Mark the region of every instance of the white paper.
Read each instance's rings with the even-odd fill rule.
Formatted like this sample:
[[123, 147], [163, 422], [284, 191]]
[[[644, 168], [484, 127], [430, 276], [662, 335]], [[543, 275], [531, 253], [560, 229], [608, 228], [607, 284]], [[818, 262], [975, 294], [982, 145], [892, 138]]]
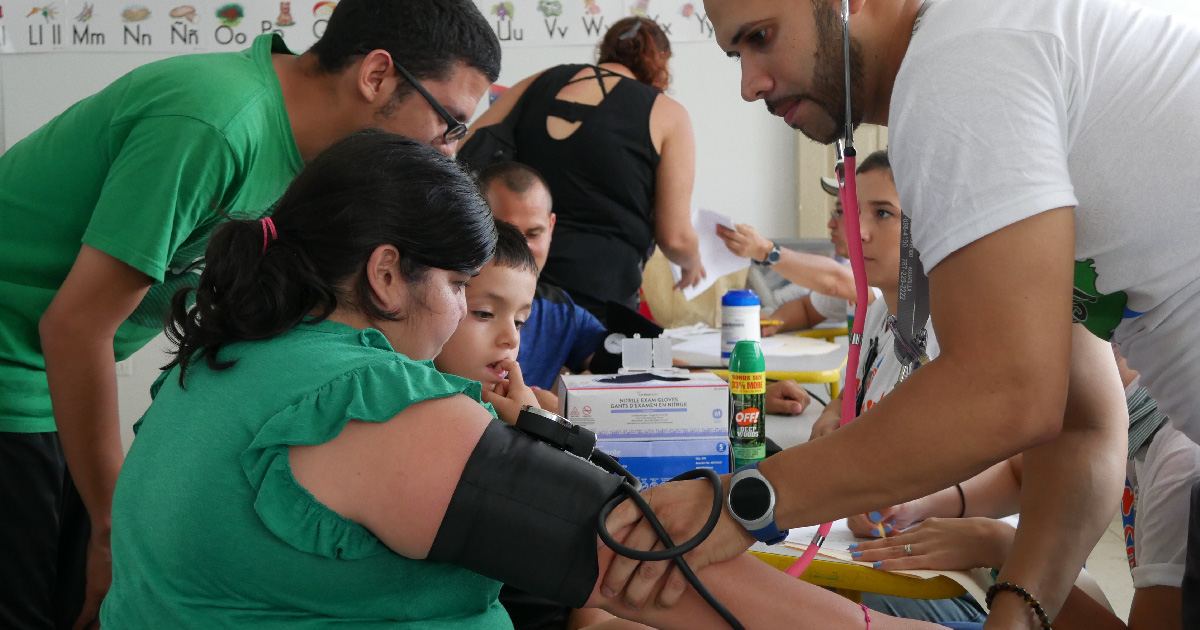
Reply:
[[[684, 297], [690, 301], [713, 285], [719, 277], [748, 268], [751, 263], [750, 259], [738, 256], [731, 252], [717, 234], [717, 226], [722, 225], [731, 229], [736, 229], [734, 223], [730, 217], [705, 209], [700, 209], [693, 217], [693, 225], [699, 237], [699, 250], [701, 261], [706, 270], [706, 277], [697, 284], [682, 290]], [[681, 267], [671, 262], [671, 269], [674, 280], [677, 282], [682, 278]]]
[[[892, 573], [920, 579], [929, 579], [941, 576], [950, 578], [961, 586], [983, 606], [986, 589], [991, 585], [990, 571], [978, 568], [964, 571], [936, 570], [900, 570]], [[822, 559], [864, 566], [871, 566], [871, 564], [853, 559], [847, 547], [851, 544], [871, 539], [858, 538], [849, 530], [845, 518], [834, 522], [829, 535], [816, 555]], [[819, 526], [791, 529], [783, 545], [788, 548], [797, 555], [808, 547]], [[1019, 521], [1018, 514], [1000, 519], [1016, 528]]]
[[[822, 339], [793, 335], [787, 333], [761, 339], [760, 343], [764, 355], [768, 357], [791, 357], [823, 355], [839, 349], [838, 345]], [[689, 353], [709, 355], [715, 360], [719, 358], [721, 345], [720, 331], [709, 331], [702, 334], [682, 335], [672, 335], [676, 340], [673, 348], [676, 353]]]

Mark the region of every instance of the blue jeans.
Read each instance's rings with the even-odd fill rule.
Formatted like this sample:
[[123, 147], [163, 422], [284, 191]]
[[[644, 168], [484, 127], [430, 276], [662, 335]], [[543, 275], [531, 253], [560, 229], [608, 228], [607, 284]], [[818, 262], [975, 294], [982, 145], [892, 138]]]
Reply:
[[862, 593], [862, 603], [869, 608], [894, 617], [940, 623], [948, 623], [965, 622], [978, 624], [986, 620], [986, 615], [983, 610], [970, 595], [947, 599], [914, 599], [869, 593]]

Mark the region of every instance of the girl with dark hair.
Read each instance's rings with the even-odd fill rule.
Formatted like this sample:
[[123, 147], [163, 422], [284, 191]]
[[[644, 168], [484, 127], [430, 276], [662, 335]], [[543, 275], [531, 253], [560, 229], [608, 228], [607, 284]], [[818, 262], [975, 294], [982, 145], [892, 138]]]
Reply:
[[[228, 221], [211, 237], [198, 289], [175, 294], [167, 333], [180, 347], [159, 380], [117, 484], [113, 510], [113, 582], [100, 617], [105, 628], [318, 627], [336, 618], [395, 619], [452, 616], [485, 628], [508, 623], [486, 579], [467, 571], [412, 560], [391, 552], [337, 496], [328, 495], [332, 478], [318, 472], [326, 459], [353, 470], [356, 456], [342, 449], [344, 442], [375, 433], [393, 417], [419, 422], [442, 414], [487, 418], [478, 383], [436, 372], [431, 362], [464, 314], [463, 286], [494, 252], [496, 232], [491, 214], [471, 179], [451, 160], [409, 138], [368, 130], [334, 144], [305, 168], [277, 204], [270, 219]], [[371, 479], [380, 492], [389, 490], [388, 479]]]
[[598, 65], [559, 65], [517, 83], [478, 119], [472, 130], [501, 122], [520, 100], [520, 115], [514, 129], [517, 160], [533, 167], [543, 175], [551, 191], [557, 221], [542, 279], [567, 290], [573, 300], [604, 321], [607, 316], [606, 303], [611, 301], [635, 308], [644, 264], [657, 244], [668, 258], [683, 269], [677, 288], [695, 285], [705, 274], [690, 216], [695, 167], [695, 145], [690, 118], [683, 106], [663, 93], [671, 80], [667, 67], [671, 52], [669, 40], [653, 20], [631, 16], [613, 23], [598, 48]]

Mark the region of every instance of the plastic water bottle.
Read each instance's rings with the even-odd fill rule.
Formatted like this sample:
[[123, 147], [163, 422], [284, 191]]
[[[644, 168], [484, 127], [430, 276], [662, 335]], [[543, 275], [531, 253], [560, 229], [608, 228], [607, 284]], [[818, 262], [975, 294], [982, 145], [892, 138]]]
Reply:
[[729, 380], [731, 403], [729, 430], [735, 469], [748, 464], [760, 461], [766, 457], [765, 398], [766, 381], [764, 356], [758, 340], [743, 340], [736, 344], [730, 358]]
[[760, 300], [755, 292], [748, 289], [727, 291], [722, 298], [721, 323], [721, 357], [723, 365], [728, 365], [732, 351], [736, 343], [743, 340], [753, 340], [757, 341], [761, 339], [760, 314]]

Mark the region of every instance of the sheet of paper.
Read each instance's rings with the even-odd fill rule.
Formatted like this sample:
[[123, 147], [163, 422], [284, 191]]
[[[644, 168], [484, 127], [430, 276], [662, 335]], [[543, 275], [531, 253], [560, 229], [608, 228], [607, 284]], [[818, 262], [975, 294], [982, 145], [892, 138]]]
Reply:
[[[706, 278], [694, 286], [683, 289], [684, 297], [690, 301], [713, 285], [719, 277], [747, 268], [751, 263], [750, 259], [737, 256], [731, 252], [717, 235], [716, 229], [719, 224], [735, 230], [734, 223], [730, 217], [705, 209], [700, 209], [693, 217], [693, 225], [699, 237], [699, 251], [702, 263], [706, 270]], [[672, 275], [677, 283], [682, 277], [680, 267], [671, 262]]]
[[[986, 608], [984, 603], [986, 591], [991, 585], [990, 571], [983, 569], [973, 569], [966, 571], [942, 571], [916, 570], [894, 571], [893, 573], [921, 579], [930, 579], [939, 576], [945, 576], [953, 580], [961, 586]], [[867, 566], [872, 564], [853, 560], [848, 549], [848, 545], [867, 540], [858, 538], [848, 529], [845, 518], [834, 522], [829, 535], [817, 555], [823, 559]], [[807, 548], [819, 526], [791, 529], [786, 540], [782, 545], [794, 551], [797, 556]], [[1017, 515], [1000, 519], [1015, 527], [1020, 519]]]
[[[840, 346], [822, 339], [784, 334], [762, 339], [760, 343], [764, 354], [769, 357], [787, 357], [821, 355], [837, 350]], [[713, 331], [708, 333], [677, 337], [672, 349], [677, 353], [689, 353], [710, 355], [714, 357], [720, 357], [720, 331]]]

